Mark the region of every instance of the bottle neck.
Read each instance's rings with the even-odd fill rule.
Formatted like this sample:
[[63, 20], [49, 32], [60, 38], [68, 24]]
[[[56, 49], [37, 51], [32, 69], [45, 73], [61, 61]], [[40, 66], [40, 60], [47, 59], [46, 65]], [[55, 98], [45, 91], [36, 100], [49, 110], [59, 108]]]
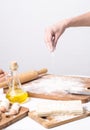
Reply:
[[12, 79], [11, 80], [11, 87], [15, 89], [17, 88], [21, 88], [21, 84], [19, 79], [17, 70], [13, 70], [12, 72], [11, 70], [11, 75]]

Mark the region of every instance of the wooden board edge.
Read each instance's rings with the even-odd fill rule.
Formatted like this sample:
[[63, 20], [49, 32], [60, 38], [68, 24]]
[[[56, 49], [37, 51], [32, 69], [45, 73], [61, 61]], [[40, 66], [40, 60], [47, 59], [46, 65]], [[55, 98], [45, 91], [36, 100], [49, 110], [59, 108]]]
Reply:
[[4, 128], [8, 127], [8, 126], [13, 124], [14, 123], [27, 116], [28, 116], [29, 109], [24, 107], [20, 107], [23, 109], [25, 109], [25, 112], [22, 113], [22, 115], [20, 114], [21, 115], [15, 118], [14, 117], [12, 121], [11, 119], [11, 121], [7, 123], [7, 126], [6, 123], [1, 125], [0, 126], [0, 130], [2, 130]]
[[[28, 93], [29, 98], [30, 97], [39, 98], [53, 100], [81, 100], [83, 102], [81, 103], [86, 103], [90, 101], [90, 96], [78, 95], [76, 99], [75, 98], [71, 98], [71, 99], [68, 97], [64, 99], [65, 98], [53, 95], [41, 94], [40, 94], [29, 92]], [[82, 97], [83, 98], [78, 98], [78, 96]], [[69, 95], [71, 95], [70, 93]]]
[[85, 118], [89, 116], [90, 116], [90, 112], [85, 113], [82, 115], [77, 116], [66, 120], [53, 123], [53, 124], [47, 121], [47, 119], [45, 122], [45, 119], [39, 117], [31, 112], [29, 112], [28, 115], [29, 117], [40, 124], [46, 128], [50, 129], [51, 128], [55, 127], [66, 124], [67, 123], [68, 123], [78, 120]]

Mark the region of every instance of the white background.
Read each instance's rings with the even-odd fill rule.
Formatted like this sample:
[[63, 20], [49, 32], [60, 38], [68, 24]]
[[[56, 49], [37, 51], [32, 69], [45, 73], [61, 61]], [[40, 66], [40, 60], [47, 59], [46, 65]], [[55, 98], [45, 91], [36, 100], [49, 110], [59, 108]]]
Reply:
[[67, 29], [60, 39], [59, 39], [56, 51], [52, 55], [48, 50], [44, 42], [44, 32], [46, 27], [55, 23], [65, 18], [73, 17], [80, 14], [90, 11], [90, 0], [0, 0], [0, 68], [2, 68], [6, 71], [8, 71], [8, 67], [10, 62], [14, 60], [18, 61], [20, 67], [19, 70], [21, 71], [32, 70], [32, 69], [36, 70], [40, 69], [44, 67], [48, 68], [49, 73], [53, 73], [61, 75], [85, 75], [90, 76], [90, 57], [89, 59], [90, 53], [90, 27], [75, 28], [71, 28]]

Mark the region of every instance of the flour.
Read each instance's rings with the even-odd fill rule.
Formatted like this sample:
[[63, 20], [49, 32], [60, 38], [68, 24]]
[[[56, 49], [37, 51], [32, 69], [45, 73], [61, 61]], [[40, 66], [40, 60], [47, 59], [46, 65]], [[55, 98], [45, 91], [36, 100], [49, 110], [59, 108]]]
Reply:
[[53, 73], [57, 72], [56, 71], [55, 65], [56, 67], [55, 62], [56, 64], [55, 59], [55, 52], [51, 52], [50, 55], [50, 59], [51, 63], [50, 68], [51, 68], [51, 72]]
[[45, 93], [48, 94], [56, 92], [60, 93], [58, 92], [64, 92], [65, 94], [66, 90], [74, 89], [77, 90], [83, 90], [84, 89], [84, 85], [81, 81], [80, 79], [70, 78], [71, 79], [67, 78], [61, 78], [57, 76], [53, 77], [52, 77], [39, 80], [39, 82], [33, 82], [29, 85], [25, 85], [24, 89], [27, 91], [34, 93], [40, 93], [38, 94], [42, 93], [41, 94]]
[[59, 120], [59, 122], [62, 121], [68, 120], [76, 117], [75, 115], [58, 115], [56, 116], [52, 116], [52, 120], [53, 119], [58, 122]]

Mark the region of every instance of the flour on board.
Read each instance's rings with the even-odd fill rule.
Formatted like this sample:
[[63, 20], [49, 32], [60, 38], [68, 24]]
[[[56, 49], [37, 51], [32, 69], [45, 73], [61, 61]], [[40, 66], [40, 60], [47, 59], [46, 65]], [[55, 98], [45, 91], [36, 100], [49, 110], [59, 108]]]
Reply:
[[73, 78], [69, 79], [61, 78], [57, 76], [55, 77], [50, 77], [48, 80], [47, 78], [39, 80], [39, 82], [32, 82], [32, 83], [28, 85], [26, 84], [24, 88], [26, 91], [29, 91], [33, 93], [35, 92], [36, 93], [40, 93], [38, 94], [42, 93], [46, 93], [49, 94], [47, 93], [62, 92], [66, 92], [66, 90], [83, 90], [84, 89], [84, 85], [81, 81], [80, 79], [75, 79]]

